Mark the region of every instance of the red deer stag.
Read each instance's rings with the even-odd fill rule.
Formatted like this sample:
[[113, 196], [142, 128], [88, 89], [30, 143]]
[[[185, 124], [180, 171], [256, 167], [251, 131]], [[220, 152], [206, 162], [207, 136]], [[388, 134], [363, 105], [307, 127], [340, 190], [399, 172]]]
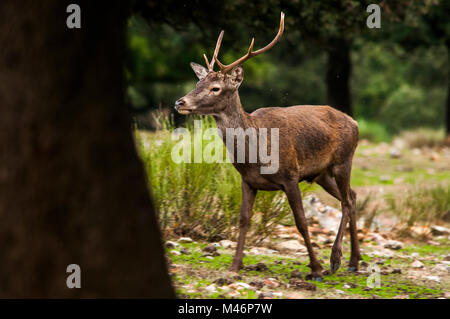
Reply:
[[[308, 277], [319, 281], [322, 277], [322, 268], [313, 249], [309, 235], [303, 207], [301, 194], [298, 185], [300, 181], [316, 182], [342, 203], [342, 217], [330, 258], [331, 271], [335, 272], [340, 266], [342, 255], [342, 240], [348, 221], [350, 222], [351, 254], [348, 271], [356, 271], [361, 258], [357, 236], [356, 215], [356, 194], [350, 187], [350, 179], [353, 155], [358, 143], [358, 127], [356, 122], [349, 116], [329, 106], [314, 106], [308, 105], [285, 107], [273, 107], [261, 108], [248, 115], [244, 110], [240, 101], [238, 89], [243, 80], [243, 70], [242, 63], [249, 59], [267, 51], [275, 45], [282, 35], [284, 28], [284, 14], [282, 13], [278, 34], [268, 45], [261, 49], [253, 51], [254, 38], [245, 56], [228, 65], [222, 64], [217, 58], [223, 35], [223, 30], [219, 36], [213, 57], [210, 62], [204, 54], [207, 68], [195, 63], [190, 64], [199, 79], [195, 89], [182, 98], [176, 101], [175, 109], [181, 114], [193, 114], [212, 115], [215, 119], [218, 130], [229, 151], [236, 148], [236, 141], [233, 137], [230, 148], [226, 141], [226, 128], [253, 129], [257, 130], [279, 128], [279, 156], [278, 171], [270, 174], [261, 173], [260, 168], [265, 165], [259, 161], [255, 163], [241, 163], [233, 161], [235, 167], [241, 175], [242, 183], [242, 202], [240, 210], [240, 231], [235, 255], [230, 267], [230, 271], [238, 271], [243, 265], [243, 251], [246, 234], [249, 228], [252, 210], [257, 190], [282, 190], [286, 193], [289, 204], [292, 209], [297, 227], [303, 238], [309, 254], [311, 273]], [[220, 68], [217, 73], [213, 69], [215, 61]], [[248, 135], [244, 143], [249, 144]]]

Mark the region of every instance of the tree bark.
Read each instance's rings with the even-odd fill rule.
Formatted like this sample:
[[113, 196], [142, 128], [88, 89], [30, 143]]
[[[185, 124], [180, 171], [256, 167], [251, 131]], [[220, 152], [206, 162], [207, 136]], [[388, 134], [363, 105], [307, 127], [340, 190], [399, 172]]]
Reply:
[[[127, 8], [123, 1], [112, 1], [105, 4], [98, 1], [77, 1], [81, 8], [81, 29], [68, 29], [66, 25], [66, 8], [71, 1], [52, 0], [44, 1], [0, 1], [0, 292], [0, 297], [134, 297], [172, 298], [174, 294], [167, 271], [154, 208], [149, 194], [142, 164], [136, 154], [128, 111], [124, 106], [123, 65]], [[69, 289], [66, 285], [68, 264], [78, 264], [81, 269], [81, 288]]]
[[327, 90], [327, 103], [331, 106], [351, 116], [353, 115], [350, 87], [351, 65], [351, 53], [350, 44], [347, 40], [341, 39], [334, 39], [330, 41], [330, 47], [328, 50], [328, 57], [326, 78]]
[[447, 39], [446, 42], [448, 61], [448, 70], [447, 91], [446, 110], [446, 145], [450, 146], [450, 39]]

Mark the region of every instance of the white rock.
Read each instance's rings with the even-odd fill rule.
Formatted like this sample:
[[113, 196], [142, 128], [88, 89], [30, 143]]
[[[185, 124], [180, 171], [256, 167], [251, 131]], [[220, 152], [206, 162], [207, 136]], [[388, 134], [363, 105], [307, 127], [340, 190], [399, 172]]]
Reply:
[[271, 294], [275, 297], [280, 297], [280, 299], [283, 295], [283, 293], [281, 292], [274, 292]]
[[415, 261], [411, 263], [411, 267], [416, 268], [423, 268], [424, 266], [424, 264], [418, 260], [415, 260]]
[[308, 256], [308, 252], [296, 252], [292, 254], [296, 255], [294, 256]]
[[219, 287], [221, 291], [226, 292], [228, 292], [232, 289], [230, 287], [226, 286], [221, 286], [223, 287]]
[[210, 292], [217, 292], [217, 289], [215, 285], [213, 284], [212, 284], [208, 286], [204, 289]]
[[389, 258], [394, 256], [394, 255], [391, 251], [387, 250], [381, 251], [377, 250], [373, 250], [375, 251], [369, 252], [366, 254], [371, 257], [377, 256], [378, 257], [382, 257]]
[[241, 287], [245, 289], [250, 289], [254, 290], [253, 289], [249, 284], [242, 282], [238, 282], [237, 281], [236, 286]]
[[296, 251], [306, 252], [306, 247], [298, 242], [297, 240], [287, 240], [289, 241], [284, 241], [277, 244], [276, 247], [278, 250], [283, 251], [281, 250]]
[[400, 150], [396, 148], [392, 148], [389, 150], [389, 154], [391, 158], [400, 158], [401, 156], [402, 155]]
[[167, 246], [165, 247], [174, 248], [179, 246], [179, 244], [178, 243], [171, 241], [166, 241], [165, 245]]
[[280, 234], [276, 236], [279, 238], [282, 239], [294, 239], [298, 236], [295, 234]]
[[172, 250], [169, 252], [173, 255], [177, 255], [177, 256], [182, 254], [178, 251], [176, 250]]
[[341, 294], [345, 294], [345, 292], [341, 290], [337, 289], [335, 289], [335, 292]]
[[401, 242], [393, 240], [390, 240], [384, 244], [384, 247], [390, 249], [394, 250], [398, 250], [404, 247], [404, 244]]
[[272, 289], [279, 287], [280, 284], [279, 283], [275, 278], [268, 278], [264, 280], [264, 285]]
[[371, 239], [375, 241], [377, 245], [384, 245], [386, 243], [386, 239], [384, 237], [377, 233], [372, 233], [371, 235]]
[[219, 243], [222, 247], [227, 249], [228, 248], [232, 248], [236, 247], [236, 243], [232, 241], [228, 240], [221, 240]]
[[178, 239], [178, 242], [187, 243], [191, 243], [194, 241], [189, 237], [182, 237]]
[[347, 284], [344, 284], [342, 288], [344, 289], [348, 289], [352, 287], [351, 286]]
[[410, 257], [415, 258], [419, 257], [419, 253], [415, 252], [410, 255], [412, 256]]
[[440, 278], [437, 276], [426, 276], [425, 278], [428, 280], [433, 281], [440, 282]]
[[435, 225], [431, 227], [431, 231], [433, 235], [437, 236], [442, 235], [449, 235], [450, 233], [450, 229], [447, 228], [442, 226]]
[[431, 271], [434, 272], [450, 272], [450, 267], [445, 264], [438, 264], [434, 267], [433, 267]]
[[249, 253], [255, 255], [260, 255], [264, 254], [264, 253], [263, 249], [258, 248], [254, 247], [250, 249]]

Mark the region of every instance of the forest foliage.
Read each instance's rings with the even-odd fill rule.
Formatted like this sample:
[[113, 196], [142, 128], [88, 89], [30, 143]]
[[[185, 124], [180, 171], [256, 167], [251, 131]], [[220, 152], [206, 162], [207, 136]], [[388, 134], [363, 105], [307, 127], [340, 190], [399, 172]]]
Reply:
[[[424, 126], [437, 129], [445, 127], [445, 119], [449, 62], [447, 44], [450, 27], [442, 13], [448, 5], [443, 1], [419, 1], [412, 5], [400, 0], [396, 5], [381, 2], [381, 29], [368, 29], [365, 24], [368, 15], [364, 1], [341, 0], [332, 2], [298, 1], [290, 5], [281, 1], [268, 1], [263, 4], [246, 4], [240, 1], [224, 1], [219, 7], [222, 11], [221, 15], [210, 7], [212, 17], [206, 18], [202, 1], [191, 1], [188, 8], [169, 18], [153, 15], [144, 10], [133, 16], [128, 22], [128, 48], [126, 65], [127, 89], [130, 104], [136, 115], [151, 109], [173, 108], [174, 101], [193, 88], [197, 80], [189, 65], [191, 61], [203, 64], [202, 53], [211, 56], [216, 37], [222, 28], [226, 32], [220, 54], [222, 60], [227, 63], [243, 54], [251, 38], [255, 35], [255, 47], [264, 46], [276, 31], [280, 9], [286, 11], [286, 29], [281, 41], [269, 52], [245, 63], [245, 80], [239, 91], [244, 108], [249, 112], [264, 106], [285, 106], [303, 104], [328, 104], [326, 72], [333, 55], [329, 50], [341, 34], [351, 45], [351, 73], [349, 84], [354, 116], [376, 130], [374, 139], [384, 140], [403, 130]], [[154, 7], [162, 11], [165, 7], [161, 3]], [[247, 11], [238, 15], [239, 9]]]

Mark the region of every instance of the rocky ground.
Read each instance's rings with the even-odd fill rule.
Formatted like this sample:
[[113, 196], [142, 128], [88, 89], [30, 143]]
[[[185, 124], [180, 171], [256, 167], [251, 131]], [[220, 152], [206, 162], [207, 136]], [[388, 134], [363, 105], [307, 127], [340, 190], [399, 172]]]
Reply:
[[[341, 215], [339, 202], [317, 187], [313, 187], [303, 202], [311, 236], [324, 270], [323, 282], [315, 282], [305, 279], [309, 272], [307, 252], [300, 235], [294, 226], [278, 225], [273, 236], [265, 239], [256, 247], [246, 247], [243, 268], [238, 274], [227, 271], [232, 259], [236, 243], [228, 240], [212, 243], [196, 242], [189, 238], [170, 238], [166, 241], [167, 257], [174, 284], [180, 297], [189, 298], [394, 298], [398, 299], [417, 298], [450, 298], [450, 243], [449, 208], [443, 208], [447, 213], [442, 220], [431, 223], [415, 223], [400, 234], [398, 212], [393, 212], [387, 202], [387, 194], [400, 199], [411, 189], [422, 190], [423, 186], [442, 185], [446, 189], [450, 180], [450, 148], [409, 148], [400, 139], [391, 143], [372, 144], [361, 140], [354, 158], [352, 174], [352, 186], [356, 191], [360, 202], [369, 197], [366, 205], [358, 209], [358, 226], [362, 257], [359, 272], [347, 273], [346, 268], [350, 250], [348, 233], [344, 238], [343, 260], [340, 269], [334, 274], [329, 273], [329, 258]], [[418, 213], [429, 210], [427, 204], [417, 209]]]
[[305, 278], [309, 271], [306, 249], [298, 232], [295, 227], [279, 225], [273, 237], [263, 241], [261, 246], [249, 247], [245, 250], [244, 267], [238, 274], [226, 271], [232, 259], [236, 243], [228, 240], [212, 243], [195, 242], [185, 237], [166, 242], [169, 269], [180, 297], [191, 298], [401, 298], [450, 298], [450, 230], [444, 226], [418, 227], [414, 231], [419, 232], [421, 241], [398, 239], [391, 232], [370, 231], [363, 228], [359, 233], [363, 260], [357, 273], [350, 273], [345, 270], [349, 255], [349, 235], [345, 236], [343, 261], [340, 269], [334, 274], [329, 273], [329, 258], [340, 216], [340, 210], [324, 205], [317, 197], [309, 196], [304, 201], [314, 246], [324, 268], [323, 282], [310, 281]]

